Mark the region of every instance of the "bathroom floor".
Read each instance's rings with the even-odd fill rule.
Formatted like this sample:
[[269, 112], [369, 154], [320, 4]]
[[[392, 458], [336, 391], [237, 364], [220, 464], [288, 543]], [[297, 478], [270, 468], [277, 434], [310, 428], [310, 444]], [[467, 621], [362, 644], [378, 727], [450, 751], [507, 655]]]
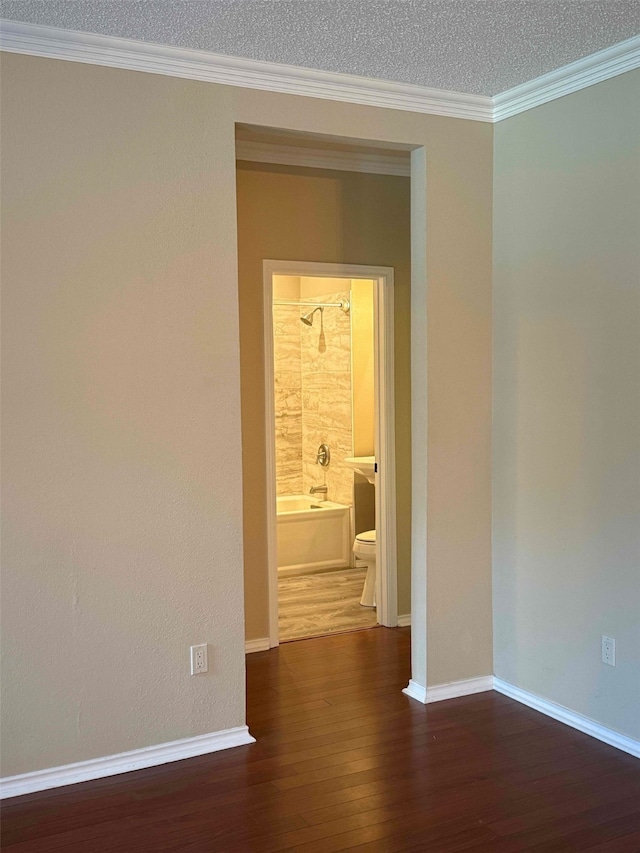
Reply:
[[278, 581], [279, 631], [280, 642], [372, 627], [377, 625], [375, 608], [362, 607], [359, 603], [367, 569], [349, 569], [296, 577], [283, 578]]

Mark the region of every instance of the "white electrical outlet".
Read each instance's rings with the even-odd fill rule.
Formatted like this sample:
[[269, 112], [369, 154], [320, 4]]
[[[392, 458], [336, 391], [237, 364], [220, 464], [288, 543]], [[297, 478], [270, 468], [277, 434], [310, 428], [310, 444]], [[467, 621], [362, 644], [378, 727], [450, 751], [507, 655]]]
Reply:
[[206, 673], [208, 670], [208, 663], [207, 644], [199, 644], [190, 647], [191, 655], [191, 675]]
[[615, 667], [615, 639], [604, 635], [602, 635], [602, 663]]

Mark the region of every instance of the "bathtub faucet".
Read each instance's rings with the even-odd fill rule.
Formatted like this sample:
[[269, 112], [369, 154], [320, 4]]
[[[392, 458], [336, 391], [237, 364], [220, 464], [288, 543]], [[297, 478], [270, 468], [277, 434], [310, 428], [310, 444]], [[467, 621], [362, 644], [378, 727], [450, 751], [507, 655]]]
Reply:
[[327, 491], [327, 486], [325, 485], [319, 485], [317, 486], [312, 486], [310, 489], [310, 493], [311, 495], [315, 495], [316, 493], [320, 493], [325, 495], [326, 497]]

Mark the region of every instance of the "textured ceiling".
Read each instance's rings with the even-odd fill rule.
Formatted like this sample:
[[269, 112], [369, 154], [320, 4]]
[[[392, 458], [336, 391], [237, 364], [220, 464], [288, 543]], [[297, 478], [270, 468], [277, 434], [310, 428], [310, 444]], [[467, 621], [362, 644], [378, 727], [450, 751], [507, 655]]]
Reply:
[[486, 95], [494, 95], [640, 33], [640, 0], [173, 0], [2, 0], [1, 10], [4, 18], [255, 59], [423, 85], [441, 89]]

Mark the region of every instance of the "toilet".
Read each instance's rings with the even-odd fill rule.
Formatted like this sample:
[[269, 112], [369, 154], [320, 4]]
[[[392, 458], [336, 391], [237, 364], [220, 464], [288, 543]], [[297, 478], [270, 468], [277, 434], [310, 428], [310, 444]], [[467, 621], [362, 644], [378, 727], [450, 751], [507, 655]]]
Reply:
[[353, 546], [353, 552], [356, 558], [367, 563], [368, 567], [360, 604], [366, 607], [376, 607], [375, 595], [376, 589], [376, 530], [370, 530], [357, 534]]

